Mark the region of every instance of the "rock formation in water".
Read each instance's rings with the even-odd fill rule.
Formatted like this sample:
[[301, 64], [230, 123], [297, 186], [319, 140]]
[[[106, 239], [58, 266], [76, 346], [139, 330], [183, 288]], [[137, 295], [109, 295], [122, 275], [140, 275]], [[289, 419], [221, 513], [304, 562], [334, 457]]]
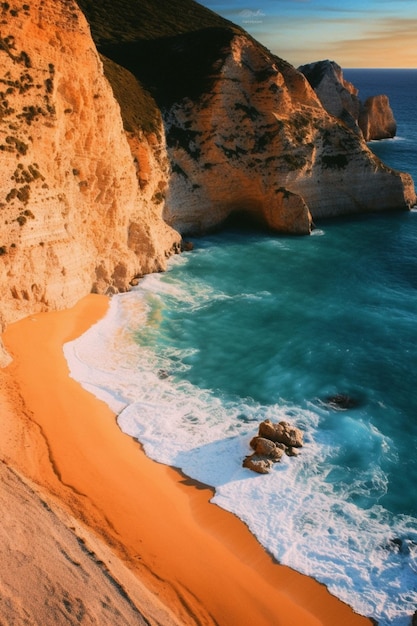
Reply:
[[172, 173], [164, 216], [169, 223], [183, 234], [205, 231], [216, 227], [233, 214], [244, 213], [258, 223], [274, 230], [295, 233], [308, 233], [313, 219], [335, 215], [407, 207], [414, 203], [415, 194], [410, 177], [393, 171], [382, 164], [368, 149], [362, 138], [324, 111], [316, 95], [300, 73], [283, 61], [271, 55], [245, 35], [234, 35], [222, 49], [222, 54], [213, 70], [211, 88], [196, 98], [186, 98], [167, 107], [164, 115]]
[[387, 95], [377, 95], [367, 98], [361, 107], [358, 123], [366, 141], [393, 138], [396, 134], [397, 126]]
[[306, 77], [326, 111], [343, 121], [350, 128], [356, 132], [361, 132], [366, 141], [395, 137], [397, 127], [387, 95], [379, 95], [371, 96], [363, 104], [358, 96], [359, 90], [348, 81], [344, 79], [341, 67], [333, 61], [326, 60], [304, 65], [298, 68]]
[[33, 0], [30, 5], [18, 0], [0, 5], [2, 24], [0, 98], [0, 199], [2, 218], [0, 249], [0, 326], [35, 311], [66, 307], [90, 291], [109, 293], [126, 290], [136, 276], [165, 268], [166, 257], [180, 249], [182, 235], [206, 232], [223, 224], [229, 217], [244, 214], [256, 223], [278, 232], [309, 233], [313, 218], [365, 211], [407, 208], [416, 201], [411, 177], [386, 168], [368, 149], [363, 140], [326, 112], [304, 76], [239, 29], [191, 0], [182, 0], [182, 10], [170, 3], [141, 2], [140, 19], [131, 0], [78, 1], [89, 23], [74, 1]]
[[273, 423], [268, 419], [260, 423], [258, 430], [258, 436], [253, 437], [250, 443], [250, 447], [255, 451], [250, 455], [246, 456], [243, 462], [243, 467], [247, 468], [257, 473], [264, 474], [269, 473], [275, 463], [280, 461], [284, 453], [288, 456], [297, 456], [299, 448], [303, 447], [303, 434], [301, 430], [284, 421], [277, 423]]

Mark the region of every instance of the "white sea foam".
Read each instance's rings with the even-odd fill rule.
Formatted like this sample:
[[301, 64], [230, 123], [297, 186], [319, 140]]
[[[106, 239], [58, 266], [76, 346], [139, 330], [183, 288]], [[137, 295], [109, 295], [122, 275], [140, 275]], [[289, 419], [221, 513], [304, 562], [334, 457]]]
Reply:
[[[382, 496], [385, 492], [387, 478], [376, 463], [345, 481], [345, 488], [336, 489], [333, 475], [338, 472], [337, 449], [318, 422], [327, 408], [313, 405], [303, 409], [281, 403], [265, 406], [251, 400], [239, 401], [218, 397], [210, 390], [200, 389], [178, 376], [184, 366], [184, 354], [169, 346], [156, 353], [151, 331], [159, 328], [162, 304], [161, 295], [180, 299], [191, 307], [201, 306], [215, 295], [208, 289], [201, 291], [197, 282], [182, 290], [167, 276], [153, 275], [145, 278], [137, 291], [112, 298], [108, 315], [80, 338], [64, 346], [72, 376], [108, 404], [118, 415], [118, 422], [123, 431], [139, 439], [148, 455], [158, 461], [181, 468], [187, 475], [215, 487], [214, 502], [244, 520], [259, 540], [279, 561], [320, 580], [336, 595], [353, 606], [360, 613], [378, 619], [381, 626], [405, 626], [417, 605], [415, 578], [417, 567], [417, 533], [414, 519], [403, 516], [396, 519], [378, 504], [363, 510], [353, 503], [352, 497], [367, 497], [371, 491]], [[289, 420], [305, 431], [305, 446], [297, 458], [285, 458], [269, 475], [260, 477], [241, 467], [244, 456], [250, 453], [249, 442], [261, 420], [268, 418], [274, 421]], [[359, 421], [354, 423], [347, 415], [340, 418], [340, 439], [359, 438], [369, 449], [369, 457], [385, 454], [389, 446], [377, 429]], [[134, 339], [140, 329], [145, 339], [138, 343]], [[217, 299], [230, 296], [216, 294]]]
[[394, 137], [390, 137], [379, 139], [374, 139], [369, 141], [368, 143], [371, 144], [375, 144], [388, 143], [398, 141], [406, 141], [409, 139], [406, 137], [395, 135]]

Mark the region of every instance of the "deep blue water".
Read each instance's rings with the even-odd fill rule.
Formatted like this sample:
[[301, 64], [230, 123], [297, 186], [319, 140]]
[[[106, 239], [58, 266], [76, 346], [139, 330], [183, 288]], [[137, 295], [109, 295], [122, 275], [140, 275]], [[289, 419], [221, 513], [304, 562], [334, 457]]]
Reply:
[[[77, 342], [77, 358], [87, 365], [82, 377], [120, 413], [120, 427], [142, 441], [149, 456], [182, 468], [187, 474], [216, 487], [215, 503], [238, 514], [277, 559], [318, 578], [359, 612], [378, 619], [383, 626], [406, 626], [417, 605], [417, 392], [417, 211], [322, 221], [311, 237], [272, 236], [234, 231], [195, 240], [195, 251], [173, 260], [168, 273], [146, 277], [134, 292], [113, 299], [108, 321]], [[417, 71], [348, 70], [344, 75], [360, 89], [360, 97], [387, 92], [398, 124], [398, 138], [370, 145], [389, 165], [411, 173], [417, 181]], [[265, 418], [290, 420], [304, 430], [306, 444], [300, 456], [278, 465], [270, 475], [259, 477], [240, 467], [258, 423]], [[347, 394], [355, 406], [341, 412], [328, 406], [325, 399], [335, 394]]]
[[368, 96], [383, 94], [387, 95], [397, 123], [397, 138], [393, 141], [372, 142], [371, 146], [374, 152], [387, 164], [399, 170], [409, 172], [417, 183], [417, 116], [416, 112], [417, 94], [417, 69], [412, 70], [374, 69], [349, 69], [344, 71], [344, 77], [355, 85], [360, 90], [358, 95], [363, 102]]

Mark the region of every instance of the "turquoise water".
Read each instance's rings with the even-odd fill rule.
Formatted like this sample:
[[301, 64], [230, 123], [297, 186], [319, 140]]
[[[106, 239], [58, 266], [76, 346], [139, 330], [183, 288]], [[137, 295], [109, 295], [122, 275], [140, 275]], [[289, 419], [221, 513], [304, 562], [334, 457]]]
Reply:
[[[199, 388], [212, 390], [225, 401], [237, 401], [249, 398], [260, 405], [287, 404], [307, 409], [338, 393], [348, 394], [359, 406], [343, 415], [338, 412], [320, 411], [320, 428], [327, 431], [339, 448], [333, 462], [345, 470], [347, 475], [336, 483], [340, 489], [349, 491], [349, 499], [364, 507], [377, 502], [391, 511], [417, 515], [417, 501], [414, 490], [417, 479], [417, 460], [411, 452], [417, 445], [417, 395], [414, 390], [417, 367], [417, 258], [415, 252], [417, 237], [417, 212], [322, 224], [317, 233], [308, 239], [268, 237], [229, 233], [196, 242], [196, 250], [183, 265], [173, 267], [165, 281], [185, 284], [187, 289], [222, 294], [190, 310], [188, 299], [168, 298], [153, 349], [157, 351], [168, 346], [184, 354], [181, 371], [177, 374], [175, 361], [169, 367], [178, 380], [185, 380]], [[370, 486], [350, 491], [348, 485], [352, 471], [369, 472]], [[374, 464], [378, 479], [382, 470], [386, 477], [382, 485], [374, 484], [371, 469]], [[347, 415], [360, 427], [351, 426], [353, 432], [346, 432]], [[362, 424], [375, 429], [375, 439], [370, 431], [363, 439]], [[329, 481], [340, 472], [332, 472]]]
[[[182, 468], [188, 475], [216, 487], [214, 502], [244, 519], [261, 543], [280, 561], [317, 578], [360, 613], [376, 618], [382, 626], [407, 626], [417, 605], [417, 458], [417, 395], [414, 388], [417, 369], [417, 211], [323, 221], [310, 237], [271, 236], [234, 230], [194, 241], [194, 251], [173, 259], [167, 273], [148, 276], [130, 293], [113, 298], [107, 318], [65, 349], [74, 376], [118, 412], [121, 429], [142, 441], [148, 454], [159, 461]], [[258, 476], [240, 466], [260, 420], [288, 420], [304, 430], [305, 445], [299, 457], [284, 460], [267, 476]], [[416, 121], [407, 90], [417, 73], [410, 73], [408, 82], [398, 76], [404, 92], [402, 112], [398, 118], [400, 138], [378, 144], [378, 150], [386, 151], [392, 166], [398, 163], [417, 177]], [[337, 411], [326, 400], [337, 393], [350, 396], [353, 407]]]

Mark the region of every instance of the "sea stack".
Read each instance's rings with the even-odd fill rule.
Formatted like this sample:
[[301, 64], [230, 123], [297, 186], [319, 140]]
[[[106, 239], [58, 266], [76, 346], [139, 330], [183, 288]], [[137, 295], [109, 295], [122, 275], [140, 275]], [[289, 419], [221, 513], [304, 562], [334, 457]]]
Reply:
[[325, 60], [301, 66], [299, 70], [304, 74], [317, 95], [326, 111], [335, 116], [345, 123], [355, 132], [361, 133], [365, 141], [385, 139], [395, 137], [397, 127], [393, 112], [390, 105], [387, 95], [377, 95], [369, 97], [363, 103], [359, 97], [359, 91], [353, 84], [344, 79], [341, 67], [333, 61]]

